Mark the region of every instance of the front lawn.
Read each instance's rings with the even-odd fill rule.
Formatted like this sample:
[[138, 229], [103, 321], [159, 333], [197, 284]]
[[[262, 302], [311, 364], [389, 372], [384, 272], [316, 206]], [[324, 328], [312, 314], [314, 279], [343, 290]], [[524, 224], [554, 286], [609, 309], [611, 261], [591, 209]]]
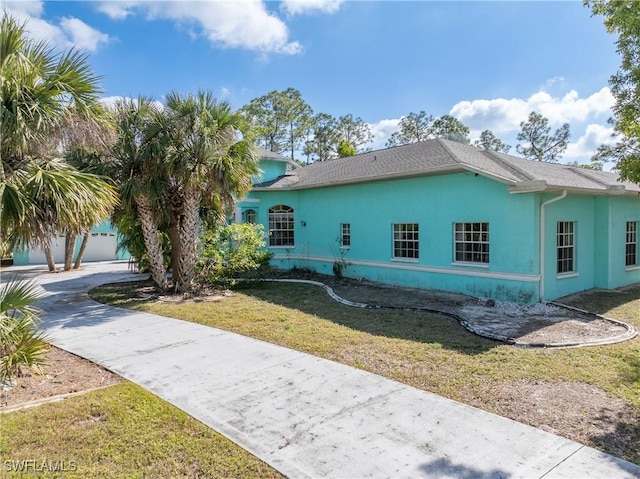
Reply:
[[0, 415], [0, 454], [3, 477], [12, 478], [55, 477], [68, 479], [101, 478], [115, 479], [134, 478], [271, 478], [282, 477], [278, 472], [229, 440], [162, 400], [135, 385], [126, 382], [55, 403], [46, 404], [38, 407]]
[[[356, 367], [496, 413], [543, 428], [640, 464], [640, 339], [607, 346], [556, 350], [520, 349], [473, 335], [462, 328], [455, 320], [437, 315], [405, 311], [367, 310], [347, 307], [333, 302], [322, 289], [309, 285], [281, 283], [259, 283], [237, 290], [229, 297], [213, 302], [170, 302], [136, 298], [134, 289], [129, 286], [116, 285], [106, 286], [92, 292], [94, 299], [116, 305], [191, 321], [253, 337]], [[575, 306], [588, 310], [590, 305], [600, 313], [628, 322], [640, 329], [640, 286], [621, 293], [594, 293], [574, 298]]]

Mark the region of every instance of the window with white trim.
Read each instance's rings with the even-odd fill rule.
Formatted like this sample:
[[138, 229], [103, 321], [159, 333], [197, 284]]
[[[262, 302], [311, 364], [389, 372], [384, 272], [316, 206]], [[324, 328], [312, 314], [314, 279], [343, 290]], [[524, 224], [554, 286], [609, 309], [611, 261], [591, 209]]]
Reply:
[[351, 234], [350, 223], [341, 223], [341, 230], [340, 243], [341, 247], [345, 248], [349, 248], [351, 244]]
[[637, 238], [638, 226], [638, 222], [632, 221], [628, 221], [626, 224], [625, 257], [625, 266], [638, 266], [638, 243]]
[[286, 205], [278, 205], [269, 209], [268, 213], [269, 241], [269, 246], [294, 246], [294, 209]]
[[559, 274], [575, 272], [575, 222], [562, 221], [557, 223], [557, 273]]
[[419, 259], [419, 225], [416, 223], [404, 223], [402, 224], [393, 224], [393, 257], [401, 259]]
[[469, 223], [454, 223], [454, 258], [455, 262], [489, 264], [489, 223], [485, 222]]

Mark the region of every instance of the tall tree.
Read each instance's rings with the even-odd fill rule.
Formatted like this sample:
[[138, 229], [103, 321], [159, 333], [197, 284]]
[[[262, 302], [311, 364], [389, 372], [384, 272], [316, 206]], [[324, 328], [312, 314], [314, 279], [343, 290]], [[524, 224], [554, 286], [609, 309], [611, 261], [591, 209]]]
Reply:
[[295, 152], [303, 143], [312, 124], [313, 110], [304, 100], [300, 92], [292, 87], [282, 91], [273, 91], [252, 100], [249, 104], [244, 106], [240, 111], [253, 121], [257, 143], [268, 150], [279, 153], [288, 152], [293, 161]]
[[463, 143], [469, 143], [469, 128], [453, 116], [449, 115], [444, 115], [436, 119], [433, 123], [431, 130], [431, 135], [434, 137], [447, 139]]
[[[96, 108], [96, 114], [99, 121], [91, 121], [73, 111], [69, 112], [59, 128], [61, 132], [57, 136], [61, 138], [61, 147], [64, 153], [66, 161], [75, 168], [82, 172], [103, 175], [106, 171], [103, 165], [109, 163], [110, 154], [115, 142], [115, 132], [113, 127], [112, 118], [107, 109], [98, 104]], [[67, 226], [65, 233], [65, 248], [64, 269], [69, 271], [72, 267], [77, 270], [80, 266], [89, 240], [91, 230], [94, 225], [111, 214], [110, 210], [105, 211], [102, 205], [87, 205], [91, 207], [79, 211], [77, 224]], [[75, 246], [79, 235], [83, 236], [81, 246], [74, 259]], [[96, 198], [102, 197], [102, 192], [97, 191]]]
[[337, 146], [340, 140], [340, 133], [339, 133], [336, 120], [330, 115], [325, 113], [319, 113], [313, 117], [313, 126], [310, 132], [310, 139], [306, 141], [303, 152], [307, 157], [307, 163], [310, 161], [326, 161], [337, 157]]
[[148, 259], [151, 278], [162, 291], [168, 288], [164, 258], [164, 251], [160, 237], [159, 227], [164, 213], [165, 196], [163, 172], [166, 168], [163, 155], [156, 146], [162, 132], [153, 129], [154, 121], [162, 112], [158, 105], [149, 99], [141, 97], [134, 100], [122, 100], [115, 105], [116, 132], [117, 138], [113, 151], [112, 177], [116, 178], [121, 202], [121, 210], [116, 217], [116, 225], [119, 217], [126, 222], [130, 222], [130, 216], [135, 215], [139, 220]]
[[99, 92], [98, 79], [89, 68], [86, 56], [74, 51], [57, 53], [44, 42], [35, 43], [25, 35], [25, 25], [4, 13], [0, 27], [0, 121], [2, 129], [0, 136], [0, 195], [2, 199], [0, 222], [2, 236], [24, 246], [41, 246], [47, 255], [50, 268], [55, 269], [51, 254], [51, 235], [77, 226], [86, 213], [98, 205], [93, 201], [102, 197], [106, 209], [113, 205], [113, 192], [108, 184], [94, 175], [84, 175], [61, 160], [60, 143], [64, 140], [62, 127], [72, 113], [87, 122], [99, 122], [97, 99]]
[[[36, 43], [26, 37], [25, 25], [5, 13], [0, 22], [0, 232], [4, 237], [27, 245], [48, 244], [52, 233], [67, 221], [75, 222], [74, 208], [83, 208], [90, 204], [92, 191], [84, 187], [87, 181], [108, 195], [108, 185], [92, 175], [83, 176], [60, 160], [51, 157], [51, 144], [56, 142], [56, 128], [71, 109], [90, 120], [99, 90], [97, 78], [91, 71], [86, 57], [73, 51], [58, 54], [44, 42]], [[18, 282], [9, 282], [2, 287], [0, 293], [0, 375], [2, 380], [15, 375], [22, 365], [37, 371], [44, 360], [46, 346], [37, 330], [37, 311], [32, 305], [37, 298], [34, 286]]]
[[613, 107], [614, 118], [612, 120], [614, 127], [620, 138], [619, 142], [613, 146], [604, 146], [598, 149], [595, 160], [616, 161], [616, 168], [623, 178], [640, 184], [640, 3], [634, 0], [619, 0], [615, 1], [593, 0], [585, 0], [585, 5], [591, 8], [593, 15], [602, 15], [604, 19], [604, 24], [608, 32], [619, 35], [616, 42], [617, 50], [622, 58], [620, 68], [609, 80], [611, 91], [616, 101]]
[[479, 139], [474, 142], [474, 146], [481, 148], [488, 151], [493, 151], [505, 153], [508, 153], [512, 146], [506, 144], [499, 139], [494, 135], [492, 131], [488, 130], [482, 131]]
[[[351, 113], [338, 118], [336, 126], [340, 139], [338, 144], [345, 142], [351, 145], [356, 151], [360, 151], [361, 147], [373, 141], [373, 135], [369, 126], [361, 117], [354, 117]], [[336, 152], [338, 149], [336, 146]]]
[[408, 115], [400, 119], [399, 126], [399, 131], [393, 133], [387, 142], [386, 147], [396, 146], [436, 138], [443, 138], [465, 143], [469, 143], [469, 128], [454, 117], [450, 115], [444, 115], [436, 119], [432, 115], [427, 115], [425, 111], [421, 111], [417, 114], [412, 112]]
[[432, 136], [432, 125], [434, 120], [433, 116], [429, 115], [423, 110], [418, 113], [410, 112], [408, 115], [401, 118], [399, 124], [399, 131], [393, 133], [385, 145], [388, 147], [398, 146], [410, 143], [427, 140]]
[[530, 112], [527, 122], [520, 122], [521, 131], [517, 136], [518, 141], [523, 141], [526, 143], [517, 145], [517, 152], [529, 159], [547, 162], [557, 162], [567, 147], [570, 134], [568, 122], [563, 125], [552, 134], [550, 133], [551, 129], [548, 125], [548, 119], [542, 115], [536, 112]]
[[285, 119], [282, 113], [281, 96], [280, 92], [273, 91], [269, 93], [254, 99], [248, 104], [241, 108], [241, 112], [247, 116], [253, 124], [257, 143], [266, 150], [278, 153], [282, 153], [287, 150], [287, 128]]
[[180, 213], [174, 221], [178, 224], [180, 246], [179, 273], [175, 286], [178, 292], [190, 291], [194, 279], [201, 220], [200, 214], [203, 207], [218, 207], [222, 215], [229, 210], [237, 197], [241, 197], [248, 192], [252, 184], [251, 178], [259, 170], [258, 161], [251, 146], [253, 139], [242, 114], [233, 111], [228, 103], [217, 101], [210, 92], [201, 91], [196, 94], [182, 95], [172, 92], [167, 95], [166, 112], [168, 119], [161, 130], [166, 141], [164, 151], [168, 162], [167, 175], [174, 183], [182, 185], [182, 205], [178, 208], [172, 208], [172, 214]]

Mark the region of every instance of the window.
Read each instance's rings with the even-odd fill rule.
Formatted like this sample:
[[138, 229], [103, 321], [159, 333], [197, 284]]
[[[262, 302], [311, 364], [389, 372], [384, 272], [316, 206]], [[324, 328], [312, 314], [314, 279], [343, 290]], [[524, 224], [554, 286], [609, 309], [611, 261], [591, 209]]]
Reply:
[[410, 223], [406, 224], [393, 224], [393, 258], [404, 258], [419, 259], [419, 225], [416, 223]]
[[455, 223], [454, 228], [455, 262], [464, 262], [489, 264], [489, 223]]
[[268, 220], [270, 236], [269, 241], [270, 246], [294, 246], [294, 209], [285, 205], [278, 205], [269, 209], [268, 216]]
[[637, 240], [638, 222], [630, 221], [626, 223], [626, 233], [625, 256], [625, 262], [626, 266], [634, 266], [638, 265], [638, 244]]
[[341, 232], [340, 243], [341, 247], [348, 248], [350, 247], [351, 243], [351, 239], [350, 224], [348, 223], [342, 223], [341, 226]]
[[574, 222], [557, 222], [557, 274], [575, 272], [575, 251]]
[[245, 223], [254, 224], [255, 224], [256, 220], [256, 211], [253, 209], [246, 209], [244, 213], [245, 218], [244, 216]]

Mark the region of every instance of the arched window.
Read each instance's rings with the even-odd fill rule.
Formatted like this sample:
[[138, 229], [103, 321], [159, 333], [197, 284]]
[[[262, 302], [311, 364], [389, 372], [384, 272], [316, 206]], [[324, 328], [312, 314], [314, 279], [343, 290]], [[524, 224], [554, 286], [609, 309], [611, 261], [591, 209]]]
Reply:
[[269, 209], [268, 213], [269, 233], [270, 231], [269, 244], [271, 246], [294, 246], [294, 209], [285, 205], [278, 205]]
[[246, 209], [244, 213], [244, 222], [247, 223], [251, 224], [255, 224], [256, 220], [256, 211], [253, 209]]

